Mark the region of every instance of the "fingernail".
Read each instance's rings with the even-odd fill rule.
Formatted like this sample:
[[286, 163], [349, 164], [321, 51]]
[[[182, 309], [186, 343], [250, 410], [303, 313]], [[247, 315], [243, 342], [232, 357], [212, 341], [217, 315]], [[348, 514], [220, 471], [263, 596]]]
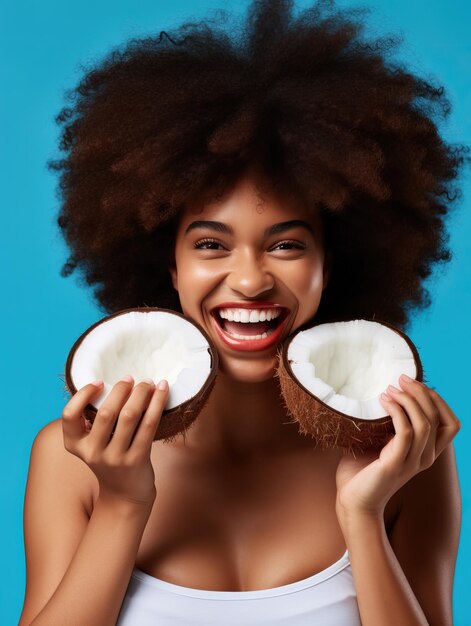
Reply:
[[381, 396], [382, 399], [386, 401], [391, 401], [391, 400], [390, 396], [385, 393], [382, 393]]
[[154, 381], [152, 379], [148, 378], [143, 378], [141, 382], [143, 382], [153, 386], [155, 386]]
[[163, 391], [167, 390], [168, 386], [168, 382], [165, 380], [161, 380], [158, 384], [158, 389]]
[[391, 385], [388, 386], [388, 391], [392, 392], [393, 393], [400, 393], [400, 390]]
[[133, 382], [133, 377], [129, 375], [127, 375], [120, 379], [118, 382], [125, 382], [130, 383], [128, 382]]
[[412, 382], [413, 380], [413, 379], [404, 374], [401, 375], [401, 379], [402, 379], [406, 382]]
[[103, 384], [103, 380], [97, 379], [99, 380], [96, 380], [90, 383], [91, 384], [97, 387], [99, 387]]

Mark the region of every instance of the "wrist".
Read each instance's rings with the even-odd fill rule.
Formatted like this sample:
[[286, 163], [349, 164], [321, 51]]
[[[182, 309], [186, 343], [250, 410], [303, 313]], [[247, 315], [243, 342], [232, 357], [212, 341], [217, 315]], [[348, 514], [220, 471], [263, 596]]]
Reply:
[[384, 520], [381, 516], [367, 512], [357, 512], [345, 513], [339, 517], [339, 523], [351, 561], [357, 560], [357, 557], [361, 559], [361, 554], [370, 556], [379, 546], [382, 551], [388, 540]]
[[336, 512], [339, 523], [344, 532], [355, 529], [366, 527], [375, 527], [384, 526], [384, 509], [382, 510], [371, 511], [362, 509], [347, 507], [338, 503], [336, 506]]
[[104, 489], [100, 489], [97, 501], [98, 506], [111, 510], [117, 514], [123, 514], [126, 516], [130, 514], [150, 514], [156, 498], [156, 490], [143, 500], [132, 499], [124, 496], [109, 492]]

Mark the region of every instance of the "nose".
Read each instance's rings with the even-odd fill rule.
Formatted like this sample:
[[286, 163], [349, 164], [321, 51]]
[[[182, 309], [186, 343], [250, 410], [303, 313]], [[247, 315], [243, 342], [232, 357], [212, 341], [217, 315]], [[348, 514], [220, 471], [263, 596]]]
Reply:
[[226, 280], [227, 284], [232, 290], [241, 294], [247, 297], [256, 297], [265, 292], [273, 289], [275, 282], [274, 278], [270, 272], [268, 272], [263, 263], [253, 255], [248, 254], [238, 256], [231, 271], [228, 275]]

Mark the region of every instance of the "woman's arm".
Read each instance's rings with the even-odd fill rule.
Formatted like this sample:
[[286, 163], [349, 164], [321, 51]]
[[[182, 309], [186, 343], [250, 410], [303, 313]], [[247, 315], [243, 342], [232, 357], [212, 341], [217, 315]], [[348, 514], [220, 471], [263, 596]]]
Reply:
[[[87, 433], [82, 416], [84, 409], [101, 387], [100, 382], [90, 383], [76, 393], [64, 409], [60, 426], [55, 423], [43, 429], [37, 436], [33, 445], [26, 492], [24, 521], [27, 570], [26, 596], [20, 626], [28, 624], [51, 626], [74, 624], [78, 626], [115, 626], [144, 530], [156, 497], [155, 477], [151, 459], [152, 443], [167, 399], [168, 385], [163, 381], [159, 388], [144, 381], [134, 387], [131, 376], [117, 382], [96, 415], [91, 431]], [[99, 495], [89, 521], [86, 512], [84, 484], [90, 485], [92, 471], [98, 483]]]
[[461, 521], [461, 501], [453, 446], [451, 442], [430, 468], [417, 475], [401, 489], [402, 504], [401, 510], [388, 539], [382, 517], [362, 516], [339, 517], [349, 553], [355, 583], [360, 614], [363, 626], [375, 625], [390, 626], [453, 626], [452, 599], [453, 580], [457, 555]]
[[59, 420], [48, 425], [37, 435], [32, 448], [24, 508], [24, 529], [27, 575], [25, 600], [19, 626], [33, 625], [62, 626], [66, 624], [106, 626], [115, 625], [135, 561], [136, 555], [152, 506], [98, 499], [90, 520], [85, 509], [85, 503], [80, 496], [84, 485], [90, 485], [90, 470], [79, 460], [64, 449], [61, 424]]
[[[363, 626], [428, 625], [447, 626], [452, 624], [451, 603], [452, 585], [460, 527], [460, 498], [452, 442], [461, 427], [458, 418], [437, 392], [420, 382], [401, 376], [399, 380], [402, 390], [388, 386], [391, 396], [383, 394], [382, 401], [392, 418], [396, 435], [378, 453], [372, 450], [358, 456], [347, 455], [340, 460], [337, 470], [337, 515], [346, 540], [357, 590], [359, 608]], [[402, 507], [391, 535], [391, 545], [386, 535], [383, 518], [385, 507], [391, 496], [401, 489]]]

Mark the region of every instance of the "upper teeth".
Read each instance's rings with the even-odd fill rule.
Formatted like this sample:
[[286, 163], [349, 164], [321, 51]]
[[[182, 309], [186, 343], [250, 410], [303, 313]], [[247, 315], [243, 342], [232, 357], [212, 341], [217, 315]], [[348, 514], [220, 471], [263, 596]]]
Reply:
[[218, 312], [221, 318], [231, 321], [246, 323], [252, 323], [265, 321], [269, 321], [278, 317], [281, 313], [281, 309], [259, 309], [255, 310], [245, 309], [231, 309], [228, 308], [224, 309], [220, 309]]

